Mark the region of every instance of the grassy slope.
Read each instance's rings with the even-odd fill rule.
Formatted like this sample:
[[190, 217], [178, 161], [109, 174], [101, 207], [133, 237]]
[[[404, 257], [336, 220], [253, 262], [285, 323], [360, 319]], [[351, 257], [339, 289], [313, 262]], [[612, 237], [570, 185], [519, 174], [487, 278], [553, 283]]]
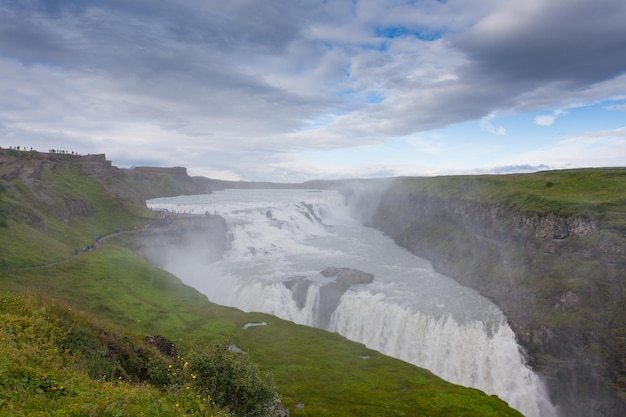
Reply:
[[540, 172], [532, 174], [467, 176], [454, 176], [430, 178], [404, 179], [408, 192], [429, 194], [444, 198], [455, 198], [483, 203], [506, 205], [523, 211], [569, 215], [575, 215], [601, 221], [606, 228], [626, 229], [626, 168], [599, 168]]
[[171, 365], [176, 365], [176, 359], [165, 357], [141, 340], [140, 336], [81, 313], [65, 304], [26, 295], [1, 294], [0, 299], [0, 338], [4, 350], [0, 359], [0, 415], [17, 416], [49, 415], [70, 416], [185, 416], [225, 415], [199, 394], [189, 379], [183, 388], [179, 386], [161, 387], [138, 383], [140, 373], [167, 373]]
[[[499, 399], [442, 381], [429, 372], [384, 356], [334, 334], [297, 325], [262, 314], [249, 314], [209, 303], [204, 296], [184, 285], [175, 277], [148, 264], [123, 245], [121, 239], [108, 238], [102, 248], [53, 266], [30, 268], [23, 267], [67, 258], [75, 247], [90, 243], [96, 235], [145, 222], [149, 215], [140, 207], [131, 207], [104, 192], [102, 185], [71, 170], [65, 170], [42, 179], [42, 183], [25, 187], [18, 178], [4, 185], [5, 191], [0, 194], [6, 227], [0, 228], [0, 286], [3, 294], [41, 294], [67, 303], [71, 308], [89, 313], [98, 320], [113, 322], [133, 332], [166, 335], [184, 349], [227, 336], [249, 353], [262, 370], [272, 372], [286, 407], [290, 408], [292, 416], [422, 415], [439, 416], [519, 416]], [[81, 372], [62, 366], [68, 360], [38, 340], [26, 340], [12, 348], [11, 355], [3, 363], [3, 375], [14, 375], [22, 366], [15, 367], [11, 358], [27, 357], [52, 378], [72, 381], [84, 404], [110, 404], [109, 411], [100, 415], [140, 415], [138, 410], [144, 410], [144, 415], [160, 415], [140, 406], [155, 401], [160, 395], [148, 387], [132, 387], [89, 380]], [[66, 223], [53, 216], [48, 208], [64, 198], [87, 202], [91, 214]], [[18, 389], [21, 404], [34, 404], [28, 412], [38, 411], [52, 416], [42, 393], [22, 387]], [[0, 391], [0, 407], [12, 407], [13, 413], [20, 416], [20, 408], [13, 400], [14, 388]], [[140, 405], [130, 410], [121, 402], [124, 391]], [[38, 186], [48, 194], [47, 203], [43, 204], [34, 199]], [[269, 325], [242, 330], [244, 323], [264, 321]], [[32, 226], [42, 221], [48, 226], [47, 230]], [[177, 400], [163, 394], [166, 405]], [[46, 375], [35, 374], [34, 379], [46, 380]], [[304, 409], [295, 408], [298, 403], [306, 404]]]
[[[344, 415], [448, 415], [453, 412], [468, 416], [501, 415], [517, 415], [495, 398], [447, 383], [428, 372], [370, 350], [359, 344], [349, 342], [339, 335], [297, 325], [263, 314], [241, 312], [209, 303], [204, 296], [185, 286], [174, 277], [140, 260], [131, 252], [107, 242], [103, 248], [54, 267], [0, 272], [3, 288], [19, 293], [35, 291], [67, 301], [75, 308], [114, 322], [136, 332], [166, 335], [184, 349], [226, 336], [251, 354], [262, 370], [270, 371], [274, 376], [285, 405], [291, 409], [291, 415], [339, 416]], [[242, 330], [244, 323], [265, 321], [267, 325]], [[294, 408], [299, 402], [307, 405], [302, 411]]]
[[[118, 229], [126, 229], [142, 225], [155, 215], [146, 208], [130, 204], [107, 193], [102, 184], [93, 178], [81, 175], [76, 169], [58, 169], [52, 174], [44, 174], [40, 182], [27, 184], [18, 177], [0, 189], [0, 213], [9, 227], [2, 228], [2, 239], [0, 239], [0, 268], [24, 265], [37, 265], [58, 260], [72, 254], [75, 248], [80, 248], [92, 243], [97, 235], [111, 232]], [[58, 214], [66, 211], [66, 201], [79, 202], [88, 212], [86, 216], [70, 215], [71, 220], [67, 223], [60, 219]], [[33, 227], [44, 223], [46, 227]]]

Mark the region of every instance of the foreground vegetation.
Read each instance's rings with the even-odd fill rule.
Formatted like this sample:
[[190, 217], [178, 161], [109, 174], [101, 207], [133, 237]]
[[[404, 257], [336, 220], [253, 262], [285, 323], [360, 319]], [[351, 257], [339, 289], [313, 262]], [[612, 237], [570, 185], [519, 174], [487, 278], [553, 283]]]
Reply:
[[[84, 175], [69, 156], [35, 176], [0, 176], [0, 337], [6, 352], [0, 360], [0, 415], [85, 416], [266, 415], [272, 407], [269, 403], [276, 390], [292, 416], [520, 416], [495, 396], [445, 382], [429, 372], [385, 356], [335, 334], [290, 323], [271, 316], [218, 306], [168, 273], [151, 265], [130, 249], [144, 224], [153, 220], [154, 214], [132, 199], [133, 189], [127, 188], [129, 179], [117, 171], [98, 179]], [[109, 236], [98, 250], [73, 256], [74, 250], [116, 230], [136, 231]], [[171, 357], [147, 343], [151, 335], [173, 341], [177, 352]], [[38, 171], [37, 161], [20, 158], [24, 172]], [[245, 324], [262, 322], [267, 325], [245, 328]]]
[[5, 294], [0, 299], [0, 337], [3, 347], [3, 354], [0, 358], [0, 414], [15, 416], [49, 415], [68, 416], [119, 416], [123, 415], [182, 416], [227, 415], [212, 404], [211, 398], [197, 383], [189, 367], [176, 358], [169, 358], [143, 343], [137, 335], [130, 335], [122, 330], [77, 312], [66, 304], [44, 300], [33, 296]]

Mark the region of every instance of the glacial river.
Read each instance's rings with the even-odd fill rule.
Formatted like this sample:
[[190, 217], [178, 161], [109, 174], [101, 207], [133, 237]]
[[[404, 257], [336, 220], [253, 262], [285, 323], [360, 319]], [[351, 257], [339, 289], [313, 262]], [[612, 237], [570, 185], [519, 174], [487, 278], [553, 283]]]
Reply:
[[[376, 230], [362, 225], [352, 217], [342, 195], [331, 190], [225, 190], [214, 194], [155, 199], [148, 202], [150, 208], [199, 214], [218, 213], [226, 219], [233, 244], [223, 259], [210, 264], [197, 259], [176, 256], [167, 262], [166, 269], [204, 294], [213, 302], [247, 311], [265, 312], [300, 324], [325, 328], [386, 354], [428, 369], [446, 380], [497, 395], [528, 417], [552, 417], [558, 415], [547, 398], [542, 381], [525, 363], [513, 333], [500, 309], [481, 295], [434, 271], [429, 262], [413, 255]], [[343, 295], [327, 320], [320, 320], [319, 288], [333, 280], [320, 274], [325, 267], [346, 267], [373, 274], [373, 283], [352, 285]], [[305, 294], [295, 294], [294, 279], [307, 283]]]

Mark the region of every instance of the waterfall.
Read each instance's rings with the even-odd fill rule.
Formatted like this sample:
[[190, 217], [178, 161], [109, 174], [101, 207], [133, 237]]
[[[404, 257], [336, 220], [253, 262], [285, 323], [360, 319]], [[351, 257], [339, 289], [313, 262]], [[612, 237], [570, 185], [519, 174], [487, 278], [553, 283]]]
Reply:
[[[261, 311], [300, 324], [325, 328], [386, 354], [427, 369], [449, 381], [497, 395], [528, 417], [552, 417], [558, 415], [547, 398], [542, 381], [527, 365], [503, 313], [490, 301], [453, 280], [434, 271], [428, 262], [413, 255], [376, 230], [363, 226], [351, 217], [342, 197], [334, 191], [274, 190], [227, 190], [216, 194], [151, 200], [150, 207], [195, 213], [217, 212], [227, 220], [232, 238], [232, 248], [222, 260], [208, 265], [186, 259], [166, 264], [166, 269], [180, 277], [187, 284], [206, 294], [210, 301], [248, 311]], [[343, 268], [356, 276], [360, 273], [374, 277], [367, 281], [340, 281], [340, 275], [319, 273], [327, 267]]]
[[539, 378], [525, 364], [512, 331], [505, 321], [489, 324], [478, 321], [460, 323], [450, 316], [432, 317], [410, 308], [387, 302], [381, 295], [365, 290], [345, 293], [339, 308], [334, 314], [329, 330], [335, 331], [352, 340], [363, 342], [369, 347], [386, 354], [426, 368], [445, 379], [461, 385], [479, 388], [489, 394], [495, 394], [506, 400], [510, 406], [522, 412], [527, 416], [548, 416], [555, 415], [554, 409], [546, 397], [545, 388]]

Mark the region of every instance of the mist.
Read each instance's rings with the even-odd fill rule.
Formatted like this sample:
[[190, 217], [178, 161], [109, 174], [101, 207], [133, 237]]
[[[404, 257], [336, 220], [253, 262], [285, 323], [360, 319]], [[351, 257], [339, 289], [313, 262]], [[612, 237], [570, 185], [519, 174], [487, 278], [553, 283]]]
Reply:
[[150, 263], [164, 269], [169, 265], [188, 265], [193, 268], [197, 266], [206, 266], [222, 258], [229, 247], [230, 243], [227, 232], [227, 226], [225, 220], [219, 216], [207, 214], [201, 215], [179, 214], [175, 211], [166, 211], [159, 211], [162, 219], [152, 224], [146, 225], [146, 229], [142, 235], [140, 252]]
[[377, 230], [363, 226], [362, 222], [373, 218], [381, 198], [392, 181], [365, 182], [357, 181], [342, 185], [339, 190], [227, 190], [204, 196], [191, 196], [149, 201], [150, 207], [196, 213], [216, 213], [225, 219], [226, 227], [219, 239], [229, 242], [220, 258], [214, 257], [215, 244], [192, 238], [188, 243], [161, 246], [157, 254], [164, 268], [204, 294], [213, 302], [247, 311], [265, 312], [296, 323], [333, 331], [387, 354], [428, 369], [447, 380], [497, 395], [529, 417], [552, 417], [558, 414], [549, 401], [543, 381], [528, 366], [502, 311], [490, 301], [476, 292], [433, 270], [430, 262], [414, 256]]

